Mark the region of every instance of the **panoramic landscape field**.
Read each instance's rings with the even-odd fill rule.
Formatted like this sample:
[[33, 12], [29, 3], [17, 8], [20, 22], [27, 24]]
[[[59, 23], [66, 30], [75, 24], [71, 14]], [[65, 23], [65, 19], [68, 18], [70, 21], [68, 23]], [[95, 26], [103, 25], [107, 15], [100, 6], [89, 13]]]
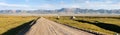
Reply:
[[[20, 35], [22, 34], [19, 32], [26, 30], [27, 30], [26, 27], [29, 28], [27, 26], [31, 24], [33, 22], [35, 23], [40, 22], [40, 23], [42, 22], [38, 20], [40, 20], [42, 20], [42, 21], [52, 23], [50, 22], [45, 20], [48, 19], [49, 20], [58, 23], [56, 24], [61, 24], [69, 27], [75, 29], [80, 30], [94, 34], [99, 35], [109, 35], [120, 34], [120, 24], [119, 20], [120, 22], [120, 17], [119, 16], [115, 17], [110, 17], [100, 16], [12, 16], [8, 15], [10, 16], [6, 15], [0, 15], [0, 24], [1, 22], [0, 27], [0, 35], [17, 35], [15, 34]], [[41, 17], [39, 19], [37, 20], [38, 17]], [[41, 29], [43, 28], [37, 27]], [[36, 32], [34, 32], [32, 31], [33, 34], [34, 33]], [[30, 27], [31, 29], [32, 30], [32, 29], [32, 27]], [[44, 19], [45, 17], [46, 19]], [[36, 22], [34, 22], [35, 20]], [[36, 28], [35, 30], [37, 30]], [[33, 25], [34, 27], [34, 24]]]
[[52, 17], [47, 18], [51, 20], [52, 20], [61, 24], [67, 25], [80, 29], [86, 30], [92, 32], [97, 32], [102, 34], [111, 35], [115, 34], [116, 33], [120, 33], [120, 29], [119, 31], [120, 27], [120, 23], [119, 25], [120, 21], [119, 23], [120, 20], [119, 19], [120, 17], [101, 17], [97, 16], [99, 17], [95, 16], [94, 17], [90, 16], [92, 17], [88, 16], [76, 16], [76, 18], [74, 19], [70, 19], [73, 17], [71, 16], [63, 16], [59, 17], [59, 20], [57, 16], [56, 17], [54, 16]]
[[0, 0], [0, 35], [120, 35], [120, 0]]
[[[30, 21], [35, 20], [37, 17], [34, 17], [34, 16], [7, 16], [7, 15], [0, 15], [0, 35], [15, 35], [17, 32], [19, 32], [19, 30], [21, 30], [22, 28], [20, 29], [20, 27], [19, 28], [16, 28], [17, 27], [29, 23]], [[11, 29], [16, 28], [17, 29], [11, 30]], [[23, 27], [24, 28], [24, 27]], [[11, 30], [11, 31], [10, 30]]]

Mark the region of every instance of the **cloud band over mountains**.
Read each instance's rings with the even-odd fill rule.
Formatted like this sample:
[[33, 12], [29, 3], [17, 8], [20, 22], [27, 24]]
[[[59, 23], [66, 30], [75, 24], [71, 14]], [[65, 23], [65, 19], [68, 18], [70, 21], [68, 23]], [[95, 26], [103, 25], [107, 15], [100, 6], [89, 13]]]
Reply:
[[25, 9], [25, 10], [29, 9], [27, 10], [32, 9], [54, 9], [67, 8], [76, 8], [89, 9], [120, 9], [120, 0], [0, 0], [0, 9]]

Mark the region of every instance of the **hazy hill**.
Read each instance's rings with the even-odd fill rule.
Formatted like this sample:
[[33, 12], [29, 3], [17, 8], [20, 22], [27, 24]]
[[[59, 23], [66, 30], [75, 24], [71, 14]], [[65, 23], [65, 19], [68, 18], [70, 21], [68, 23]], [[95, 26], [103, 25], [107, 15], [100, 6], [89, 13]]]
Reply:
[[0, 10], [0, 14], [27, 14], [25, 13], [30, 14], [120, 14], [120, 9], [112, 10], [98, 9], [99, 10], [87, 9], [73, 8], [61, 8], [63, 9], [50, 10]]

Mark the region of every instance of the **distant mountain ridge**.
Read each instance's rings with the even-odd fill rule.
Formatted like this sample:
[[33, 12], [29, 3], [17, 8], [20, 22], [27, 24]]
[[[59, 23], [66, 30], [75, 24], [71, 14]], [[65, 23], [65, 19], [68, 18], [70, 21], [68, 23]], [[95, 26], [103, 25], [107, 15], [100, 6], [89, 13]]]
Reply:
[[50, 10], [0, 10], [0, 14], [21, 14], [19, 13], [23, 14], [27, 14], [25, 13], [30, 14], [120, 14], [120, 9], [112, 10], [99, 9], [97, 10], [91, 9], [87, 9], [73, 8], [60, 8], [62, 9]]

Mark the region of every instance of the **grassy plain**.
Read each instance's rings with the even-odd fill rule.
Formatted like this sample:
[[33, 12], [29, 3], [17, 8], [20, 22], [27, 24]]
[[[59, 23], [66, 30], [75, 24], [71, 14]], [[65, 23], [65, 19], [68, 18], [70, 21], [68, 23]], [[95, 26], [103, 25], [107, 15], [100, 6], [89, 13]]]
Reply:
[[[110, 31], [110, 30], [107, 30], [103, 28], [93, 24], [90, 24], [91, 23], [101, 22], [106, 24], [112, 24], [117, 26], [120, 26], [120, 22], [119, 21], [120, 21], [119, 17], [80, 17], [80, 16], [76, 16], [76, 18], [75, 19], [70, 19], [70, 16], [63, 16], [58, 19], [56, 19], [57, 17], [56, 16], [52, 16], [52, 17], [45, 17], [51, 20], [61, 23], [61, 24], [66, 24], [77, 28], [76, 28], [85, 29], [85, 30], [90, 30], [94, 32], [98, 32], [103, 34], [106, 34], [106, 35], [112, 35], [118, 32]], [[84, 21], [87, 21], [87, 22], [80, 22], [75, 20], [84, 20]], [[107, 25], [104, 25], [107, 26]], [[109, 27], [112, 28], [112, 27]], [[89, 22], [91, 22], [89, 23]], [[110, 26], [108, 25], [108, 26]], [[87, 22], [88, 22], [88, 23]], [[102, 26], [102, 25], [101, 25]]]
[[11, 29], [21, 25], [32, 20], [37, 18], [38, 17], [30, 16], [12, 16], [0, 15], [0, 35], [6, 32]]
[[[120, 22], [120, 17], [88, 17], [78, 16], [77, 15], [75, 19], [69, 19], [72, 17], [68, 16], [61, 16], [58, 20], [56, 16], [44, 16], [45, 18], [55, 21], [59, 23], [64, 24], [78, 28], [86, 30], [91, 30], [89, 31], [97, 32], [108, 35], [112, 35], [116, 33], [119, 33], [119, 30], [118, 31], [118, 32], [113, 31], [105, 29], [104, 27], [109, 26], [110, 26], [110, 30], [112, 27], [114, 31], [115, 29], [113, 28], [114, 26], [113, 27], [108, 24], [111, 24], [117, 26], [118, 26], [117, 29], [115, 30], [120, 29], [119, 26], [120, 28], [120, 24], [119, 20]], [[32, 16], [12, 16], [0, 15], [0, 35], [6, 32], [11, 29], [19, 26], [25, 23], [37, 18], [38, 17]], [[96, 25], [96, 23], [102, 23], [103, 24], [103, 27], [101, 27], [102, 25], [100, 24]], [[109, 25], [106, 25], [107, 24]], [[99, 25], [101, 26], [98, 26]]]

